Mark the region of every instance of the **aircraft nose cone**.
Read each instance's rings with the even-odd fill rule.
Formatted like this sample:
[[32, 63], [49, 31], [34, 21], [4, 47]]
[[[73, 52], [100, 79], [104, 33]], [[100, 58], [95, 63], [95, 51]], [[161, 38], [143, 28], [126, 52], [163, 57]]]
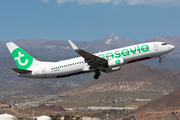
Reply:
[[171, 45], [169, 45], [169, 49], [171, 50], [175, 49], [175, 46]]

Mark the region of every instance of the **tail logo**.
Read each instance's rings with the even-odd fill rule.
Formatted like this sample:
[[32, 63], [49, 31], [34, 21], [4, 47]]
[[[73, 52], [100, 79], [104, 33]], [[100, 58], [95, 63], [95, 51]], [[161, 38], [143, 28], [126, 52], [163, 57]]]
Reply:
[[18, 68], [21, 69], [27, 69], [31, 66], [33, 62], [33, 58], [28, 54], [20, 48], [15, 49], [12, 53], [12, 55]]
[[28, 61], [28, 60], [27, 58], [23, 64], [21, 61], [21, 57], [24, 57], [24, 54], [21, 54], [21, 52], [18, 52], [19, 57], [17, 57], [14, 59], [19, 61], [17, 62], [22, 66], [23, 66], [27, 65]]

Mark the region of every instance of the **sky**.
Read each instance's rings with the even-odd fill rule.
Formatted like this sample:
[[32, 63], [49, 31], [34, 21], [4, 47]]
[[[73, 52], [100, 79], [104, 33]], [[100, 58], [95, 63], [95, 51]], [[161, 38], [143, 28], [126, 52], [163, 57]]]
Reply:
[[0, 0], [0, 41], [12, 41], [20, 39], [37, 39], [60, 40], [85, 41], [89, 41], [101, 39], [111, 33], [115, 33], [118, 36], [140, 41], [154, 37], [158, 35], [165, 36], [180, 36], [180, 0]]

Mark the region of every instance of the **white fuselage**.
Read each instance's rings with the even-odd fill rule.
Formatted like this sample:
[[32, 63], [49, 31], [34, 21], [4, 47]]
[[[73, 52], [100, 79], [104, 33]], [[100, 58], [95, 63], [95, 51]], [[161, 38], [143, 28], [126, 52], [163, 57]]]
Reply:
[[[124, 60], [124, 63], [120, 65], [116, 65], [119, 66], [138, 61], [140, 61], [157, 57], [160, 57], [168, 53], [174, 49], [174, 46], [169, 44], [165, 44], [164, 42], [152, 42], [148, 43], [144, 43], [116, 49], [111, 50], [94, 54], [95, 55], [108, 60], [114, 59], [121, 58]], [[76, 57], [78, 58], [74, 58], [62, 61], [56, 62], [38, 62], [40, 63], [36, 66], [32, 66], [30, 69], [33, 71], [31, 73], [23, 74], [19, 74], [20, 77], [37, 78], [58, 78], [65, 77], [78, 74], [85, 73], [93, 72], [94, 70], [95, 69], [90, 69], [88, 63], [86, 63], [85, 59], [82, 57]], [[85, 69], [85, 68], [89, 68], [89, 69]], [[115, 67], [117, 66], [112, 66]]]

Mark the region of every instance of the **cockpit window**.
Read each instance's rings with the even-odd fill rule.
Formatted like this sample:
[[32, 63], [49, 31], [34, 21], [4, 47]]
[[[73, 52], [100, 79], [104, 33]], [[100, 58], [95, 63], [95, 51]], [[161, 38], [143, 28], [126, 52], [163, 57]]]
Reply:
[[162, 43], [162, 45], [167, 45], [167, 43]]

